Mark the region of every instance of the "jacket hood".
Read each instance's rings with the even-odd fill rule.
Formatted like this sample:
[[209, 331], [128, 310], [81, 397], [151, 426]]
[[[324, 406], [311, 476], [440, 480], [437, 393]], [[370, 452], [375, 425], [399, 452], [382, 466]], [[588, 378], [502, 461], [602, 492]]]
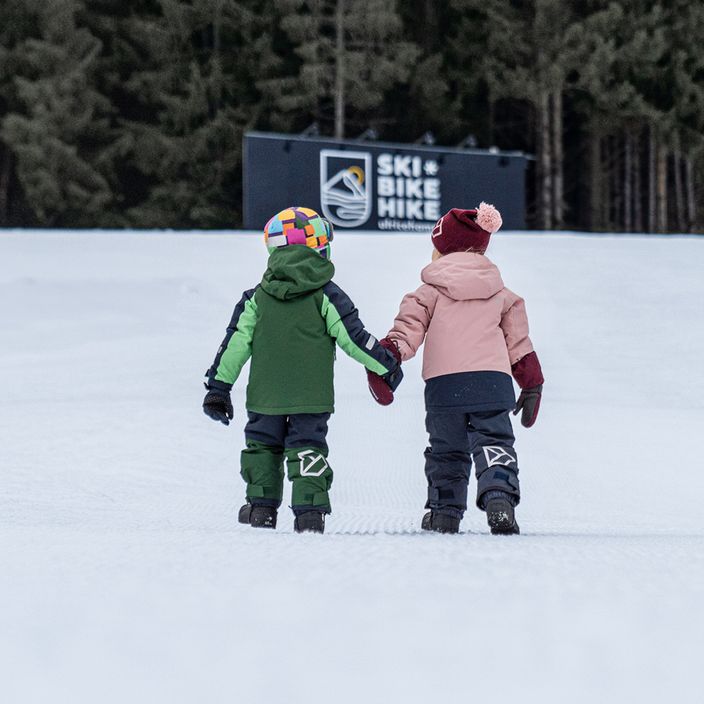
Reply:
[[498, 269], [486, 256], [477, 253], [459, 252], [443, 256], [424, 268], [421, 273], [421, 279], [425, 283], [433, 286], [445, 295], [455, 300], [488, 299], [503, 289], [504, 285]]
[[322, 257], [314, 250], [305, 246], [297, 245], [292, 245], [276, 249], [271, 254], [268, 261], [268, 267], [261, 282], [262, 290], [280, 300], [292, 299], [306, 294], [322, 287], [332, 279], [335, 271], [334, 266], [331, 261]]

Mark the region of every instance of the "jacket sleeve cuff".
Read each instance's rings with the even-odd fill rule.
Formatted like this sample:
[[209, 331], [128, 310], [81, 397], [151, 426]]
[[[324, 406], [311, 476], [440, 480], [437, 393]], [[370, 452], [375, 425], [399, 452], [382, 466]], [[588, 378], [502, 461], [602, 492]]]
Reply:
[[540, 363], [536, 353], [532, 351], [516, 362], [512, 367], [512, 374], [516, 382], [521, 389], [527, 389], [539, 386], [544, 383], [544, 379]]
[[210, 390], [218, 390], [230, 393], [232, 388], [232, 384], [227, 383], [206, 375], [205, 387]]
[[404, 362], [414, 357], [415, 352], [407, 342], [403, 339], [392, 334], [391, 335], [387, 335], [387, 339], [389, 339], [396, 343], [399, 352], [401, 356], [401, 361]]

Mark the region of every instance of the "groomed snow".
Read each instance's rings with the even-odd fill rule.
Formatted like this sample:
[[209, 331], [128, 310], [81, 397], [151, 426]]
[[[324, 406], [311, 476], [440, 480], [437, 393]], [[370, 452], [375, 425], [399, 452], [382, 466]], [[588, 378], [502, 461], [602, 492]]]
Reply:
[[[702, 430], [704, 426], [704, 239], [521, 234], [496, 235], [490, 251], [508, 286], [526, 297], [533, 337], [547, 377], [542, 414], [533, 430], [516, 427], [523, 493], [520, 537], [491, 537], [478, 510], [469, 510], [459, 537], [420, 533], [425, 490], [422, 455], [425, 442], [420, 364], [413, 360], [392, 408], [376, 407], [366, 389], [364, 371], [341, 354], [337, 364], [337, 407], [330, 434], [334, 510], [324, 536], [295, 535], [286, 510], [276, 532], [259, 532], [235, 523], [244, 488], [238, 473], [245, 378], [236, 386], [234, 425], [227, 429], [201, 414], [202, 376], [218, 347], [235, 301], [261, 277], [267, 255], [258, 236], [239, 234], [2, 233], [0, 240], [0, 701], [10, 704], [352, 703], [479, 702], [701, 702], [701, 663], [704, 652], [704, 563]], [[354, 298], [369, 329], [383, 336], [404, 293], [416, 287], [431, 248], [425, 236], [340, 234], [335, 242], [336, 281]]]

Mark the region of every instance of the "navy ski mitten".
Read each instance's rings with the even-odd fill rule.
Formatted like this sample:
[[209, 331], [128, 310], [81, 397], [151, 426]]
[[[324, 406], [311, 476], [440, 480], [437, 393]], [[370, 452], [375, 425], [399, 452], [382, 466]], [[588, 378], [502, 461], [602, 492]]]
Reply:
[[390, 405], [394, 399], [394, 392], [401, 382], [403, 375], [401, 368], [401, 356], [397, 346], [390, 338], [385, 338], [379, 341], [379, 344], [392, 354], [397, 363], [397, 367], [385, 375], [381, 376], [367, 370], [368, 387], [375, 401], [383, 406]]
[[208, 392], [205, 397], [203, 403], [203, 409], [204, 413], [214, 420], [219, 421], [228, 426], [234, 416], [234, 412], [229, 393], [224, 390], [210, 387], [206, 385]]

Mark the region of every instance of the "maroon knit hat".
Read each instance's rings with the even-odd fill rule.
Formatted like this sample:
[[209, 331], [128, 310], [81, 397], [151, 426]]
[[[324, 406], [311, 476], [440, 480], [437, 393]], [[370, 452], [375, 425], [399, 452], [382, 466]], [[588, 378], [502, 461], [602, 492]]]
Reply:
[[479, 207], [475, 209], [465, 210], [454, 208], [449, 211], [437, 222], [432, 232], [432, 239], [434, 247], [443, 255], [455, 252], [475, 252], [483, 254], [488, 246], [491, 234], [499, 230], [503, 222], [500, 213], [494, 206], [482, 202]]

